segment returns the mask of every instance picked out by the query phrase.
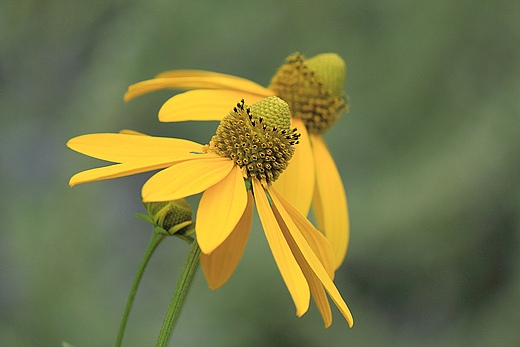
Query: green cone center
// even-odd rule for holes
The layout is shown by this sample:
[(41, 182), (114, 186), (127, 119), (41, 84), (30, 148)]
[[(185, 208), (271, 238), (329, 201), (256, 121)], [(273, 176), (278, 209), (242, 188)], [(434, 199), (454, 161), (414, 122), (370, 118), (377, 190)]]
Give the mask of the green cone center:
[(242, 170), (245, 178), (256, 178), (269, 185), (276, 180), (287, 166), (294, 153), (294, 145), (298, 143), (299, 134), (295, 130), (290, 128), (290, 115), (289, 106), (282, 100), (277, 97), (269, 97), (249, 107), (245, 105), (243, 100), (222, 120), (210, 145), (210, 149), (221, 155), (232, 159)]
[(348, 108), (343, 91), (343, 85), (346, 73), (344, 62), (338, 55), (330, 53), (319, 55), (306, 61), (298, 52), (286, 58), (287, 63), (281, 66), (271, 81), (269, 88), (278, 96), (288, 103), (293, 117), (302, 119), (310, 133), (321, 135), (332, 126)]

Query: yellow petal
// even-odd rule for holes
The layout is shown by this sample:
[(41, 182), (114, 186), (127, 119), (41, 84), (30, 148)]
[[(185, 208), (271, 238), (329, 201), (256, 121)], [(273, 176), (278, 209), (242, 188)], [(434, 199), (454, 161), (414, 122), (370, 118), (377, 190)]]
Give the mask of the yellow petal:
[(90, 134), (76, 137), (68, 141), (67, 146), (76, 151), (92, 157), (113, 162), (123, 163), (153, 158), (158, 158), (165, 157), (170, 158), (174, 156), (191, 152), (201, 152), (203, 145), (187, 140), (170, 138), (146, 136), (138, 136), (131, 134), (104, 133), (98, 134)]
[[(251, 191), (247, 192), (247, 205), (241, 218), (227, 239), (223, 242), (210, 254), (200, 253), (200, 259), (201, 265), (210, 289), (215, 290), (224, 284), (230, 278), (236, 267), (241, 257), (249, 235), (253, 214), (253, 197)], [(199, 232), (198, 229), (198, 219), (197, 222), (197, 236)]]
[(318, 277), (315, 275), (310, 267), (305, 261), (301, 260), (303, 257), (301, 253), (295, 252), (295, 256), (297, 260), (300, 264), (308, 282), (311, 292), (313, 298), (322, 316), (326, 329), (330, 326), (332, 322), (332, 315), (331, 310), (326, 293), (322, 284)]
[(202, 253), (209, 254), (214, 251), (231, 233), (243, 215), (247, 204), (247, 197), (246, 188), (240, 167), (234, 166), (230, 173), (218, 183), (206, 189), (200, 200), (197, 213), (196, 226), (197, 239)]
[(143, 202), (169, 201), (187, 197), (201, 192), (219, 182), (228, 175), (234, 166), (233, 161), (228, 158), (209, 156), (201, 153), (200, 159), (183, 161), (157, 173), (146, 182), (142, 189)]
[(289, 165), (275, 182), (273, 185), (280, 194), (286, 199), (303, 215), (307, 216), (310, 208), (313, 196), (315, 181), (315, 169), (313, 155), (308, 133), (302, 120), (298, 118), (293, 118), (291, 126), (297, 128), (301, 135), (299, 144), (295, 146), (295, 152), (293, 156), (289, 161)]
[(183, 87), (178, 89), (197, 89), (201, 88), (208, 89), (232, 89), (256, 94), (265, 97), (274, 95), (272, 91), (254, 82), (244, 78), (220, 73), (200, 70), (174, 70), (161, 73), (154, 78), (176, 78)]
[(330, 243), (323, 234), (319, 231), (294, 207), (286, 200), (282, 196), (273, 186), (268, 189), (270, 196), (275, 195), (292, 220), (300, 231), (326, 270), (332, 280), (334, 279), (335, 263), (335, 256), (334, 251)]
[(176, 95), (163, 104), (159, 112), (159, 120), (163, 122), (186, 121), (198, 121), (221, 120), (244, 98), (246, 104), (250, 105), (263, 99), (265, 97), (240, 91), (230, 90), (211, 90), (203, 89), (201, 90), (194, 90)]
[(285, 238), (288, 240), (292, 238), (296, 244), (297, 248), (314, 273), (321, 282), (336, 305), (347, 321), (351, 328), (353, 324), (353, 318), (347, 306), (323, 265), (318, 258), (292, 219), (288, 212), (287, 212), (278, 198), (277, 194), (271, 189), (268, 190), (274, 194), (270, 194), (274, 209), (278, 212), (285, 223), (289, 232), (284, 234)]
[(149, 135), (140, 132), (128, 129), (123, 129), (119, 131), (119, 134), (138, 135), (141, 136), (147, 136)]
[(336, 166), (325, 143), (321, 137), (313, 134), (311, 138), (315, 161), (316, 169), (316, 186), (315, 197), (313, 201), (314, 207), (314, 212), (320, 229), (325, 235), (333, 247), (336, 259), (335, 264), (337, 269), (342, 263), (346, 253), (349, 239), (349, 221), (346, 196), (342, 181)]
[(140, 82), (129, 86), (128, 90), (125, 94), (124, 99), (128, 101), (143, 94), (163, 89), (178, 89), (182, 90), (197, 89), (228, 89), (237, 90), (245, 92), (257, 94), (264, 97), (274, 95), (270, 90), (254, 82), (241, 78), (233, 76), (211, 72), (190, 74), (185, 72), (188, 70), (180, 70), (184, 72), (177, 74), (170, 72), (164, 73), (159, 75), (153, 79)]
[[(292, 237), (286, 237), (286, 239), (292, 252), (304, 275), (308, 282), (311, 293), (318, 308), (323, 318), (325, 324), (325, 328), (328, 328), (332, 322), (332, 316), (330, 307), (326, 293), (321, 282), (310, 267)], [(284, 235), (289, 235), (290, 233), (285, 222), (277, 210), (273, 209), (276, 218)]]
[(71, 187), (77, 184), (115, 178), (122, 177), (163, 168), (171, 166), (173, 163), (198, 158), (195, 154), (188, 153), (186, 154), (173, 157), (157, 158), (152, 158), (126, 163), (112, 165), (93, 169), (81, 172), (75, 175), (70, 179), (69, 184)]
[(253, 179), (253, 192), (259, 216), (263, 226), (264, 231), (276, 263), (293, 300), (296, 307), (296, 313), (300, 318), (308, 309), (310, 298), (310, 292), (308, 283), (293, 255), (291, 250), (284, 237), (269, 203), (265, 192), (261, 184), (257, 179)]

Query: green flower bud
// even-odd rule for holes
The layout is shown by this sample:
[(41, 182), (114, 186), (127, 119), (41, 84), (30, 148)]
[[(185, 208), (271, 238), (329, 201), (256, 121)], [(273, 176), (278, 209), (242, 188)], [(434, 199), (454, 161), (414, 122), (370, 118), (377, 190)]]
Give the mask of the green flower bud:
[(137, 214), (138, 217), (149, 222), (155, 226), (155, 230), (160, 233), (170, 235), (177, 233), (192, 223), (192, 211), (190, 205), (183, 199), (163, 202), (155, 202), (143, 203), (149, 215), (149, 216)]

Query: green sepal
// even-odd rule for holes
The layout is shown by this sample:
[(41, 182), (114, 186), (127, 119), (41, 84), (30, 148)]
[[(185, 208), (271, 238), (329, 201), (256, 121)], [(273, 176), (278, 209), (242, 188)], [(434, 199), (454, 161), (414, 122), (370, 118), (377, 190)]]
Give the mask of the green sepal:
[(172, 235), (180, 231), (184, 228), (192, 224), (192, 221), (187, 221), (182, 223), (181, 223), (174, 226), (168, 230), (168, 234), (171, 235)]
[(152, 218), (148, 215), (140, 213), (136, 213), (135, 215), (136, 217), (141, 219), (145, 221), (146, 222), (153, 224), (154, 224), (154, 222)]
[(158, 226), (155, 226), (154, 231), (155, 233), (168, 236), (171, 235), (166, 230)]

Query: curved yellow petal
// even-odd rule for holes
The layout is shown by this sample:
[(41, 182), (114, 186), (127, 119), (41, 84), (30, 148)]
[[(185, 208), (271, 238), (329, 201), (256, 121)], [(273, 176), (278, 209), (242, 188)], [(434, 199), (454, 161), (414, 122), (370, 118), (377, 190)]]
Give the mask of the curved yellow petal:
[(265, 97), (240, 91), (230, 90), (213, 90), (203, 89), (201, 90), (193, 90), (176, 95), (165, 102), (159, 111), (159, 121), (165, 122), (222, 120), (243, 98), (246, 104), (250, 105), (263, 99)]
[[(299, 251), (314, 273), (321, 282), (331, 298), (334, 302), (347, 321), (351, 328), (353, 324), (353, 318), (350, 311), (347, 306), (323, 265), (318, 258), (292, 219), (289, 213), (285, 210), (276, 193), (270, 195), (273, 204), (273, 208), (279, 213), (280, 217), (286, 225), (289, 233), (284, 233), (285, 238), (288, 240), (293, 239), (296, 246), (294, 252)], [(281, 229), (282, 232), (287, 229)]]
[(272, 91), (264, 87), (257, 83), (247, 79), (231, 75), (201, 70), (174, 70), (163, 72), (154, 77), (155, 79), (162, 78), (176, 78), (182, 86), (182, 89), (197, 89), (201, 88), (208, 89), (230, 89), (257, 94), (261, 96), (266, 97), (274, 95)]
[(320, 312), (324, 321), (325, 327), (326, 329), (331, 325), (332, 321), (332, 315), (330, 305), (326, 293), (322, 284), (317, 276), (313, 272), (309, 265), (304, 261), (301, 253), (295, 252), (295, 257), (302, 268), (310, 287), (311, 293), (316, 305)]
[(349, 238), (349, 221), (346, 196), (342, 181), (336, 166), (325, 143), (321, 137), (313, 134), (311, 138), (316, 168), (316, 185), (315, 196), (313, 201), (314, 209), (314, 213), (320, 229), (325, 235), (330, 242), (334, 250), (336, 259), (335, 264), (336, 269), (341, 265), (346, 254)]
[[(200, 253), (200, 263), (209, 286), (211, 290), (216, 290), (225, 283), (231, 277), (241, 257), (249, 235), (253, 216), (253, 197), (251, 191), (247, 192), (247, 205), (241, 218), (227, 239), (223, 242), (210, 254)], [(197, 223), (197, 234), (199, 233), (198, 228), (198, 220)]]
[(139, 82), (130, 86), (124, 96), (124, 100), (128, 101), (143, 94), (163, 89), (178, 89), (182, 90), (197, 89), (228, 89), (257, 94), (264, 97), (274, 95), (270, 90), (254, 82), (241, 78), (223, 74), (207, 72), (203, 73), (194, 73), (190, 75), (189, 70), (181, 70), (180, 74), (173, 71), (160, 74), (153, 79)]
[(247, 203), (247, 197), (246, 188), (240, 167), (234, 166), (230, 173), (226, 177), (216, 184), (206, 189), (200, 200), (197, 213), (196, 226), (197, 239), (202, 253), (209, 254), (213, 252), (232, 232), (244, 213)]
[(330, 243), (323, 234), (319, 231), (294, 207), (286, 200), (282, 196), (273, 186), (268, 189), (270, 196), (275, 195), (302, 234), (313, 251), (323, 265), (332, 280), (334, 279), (335, 263), (335, 256), (334, 251)]
[(176, 155), (192, 152), (201, 152), (203, 145), (187, 140), (171, 138), (146, 136), (137, 136), (133, 134), (109, 133), (100, 133), (79, 136), (72, 139), (67, 142), (67, 146), (76, 151), (89, 156), (100, 159), (113, 162), (124, 163), (146, 159), (166, 157), (170, 158)]
[(173, 157), (157, 158), (152, 158), (135, 161), (87, 170), (79, 173), (75, 175), (70, 179), (69, 184), (71, 187), (77, 184), (115, 178), (122, 177), (163, 168), (170, 166), (174, 163), (186, 160), (196, 159), (197, 155), (189, 153)]
[(296, 314), (300, 317), (308, 310), (310, 299), (310, 290), (306, 279), (300, 267), (296, 261), (275, 217), (267, 198), (266, 193), (261, 184), (257, 179), (253, 179), (253, 192), (259, 216), (263, 226), (264, 231), (276, 263), (296, 307)]
[[(287, 242), (308, 283), (313, 298), (323, 318), (325, 324), (325, 328), (328, 328), (332, 322), (332, 314), (326, 293), (320, 280), (314, 273), (302, 254), (292, 237), (286, 237)], [(284, 235), (289, 235), (290, 233), (286, 224), (276, 208), (275, 207), (273, 212)]]
[(142, 189), (143, 202), (169, 201), (187, 197), (201, 192), (219, 182), (228, 175), (234, 166), (234, 162), (228, 158), (217, 156), (217, 157), (204, 154), (200, 154), (200, 159), (183, 161), (157, 173), (148, 180), (144, 185)]
[(295, 152), (289, 163), (289, 165), (273, 184), (277, 191), (286, 199), (303, 215), (307, 216), (310, 208), (314, 192), (315, 178), (315, 168), (312, 150), (308, 133), (306, 128), (302, 120), (298, 118), (292, 118), (292, 127), (296, 127), (301, 135), (299, 144), (295, 146)]

